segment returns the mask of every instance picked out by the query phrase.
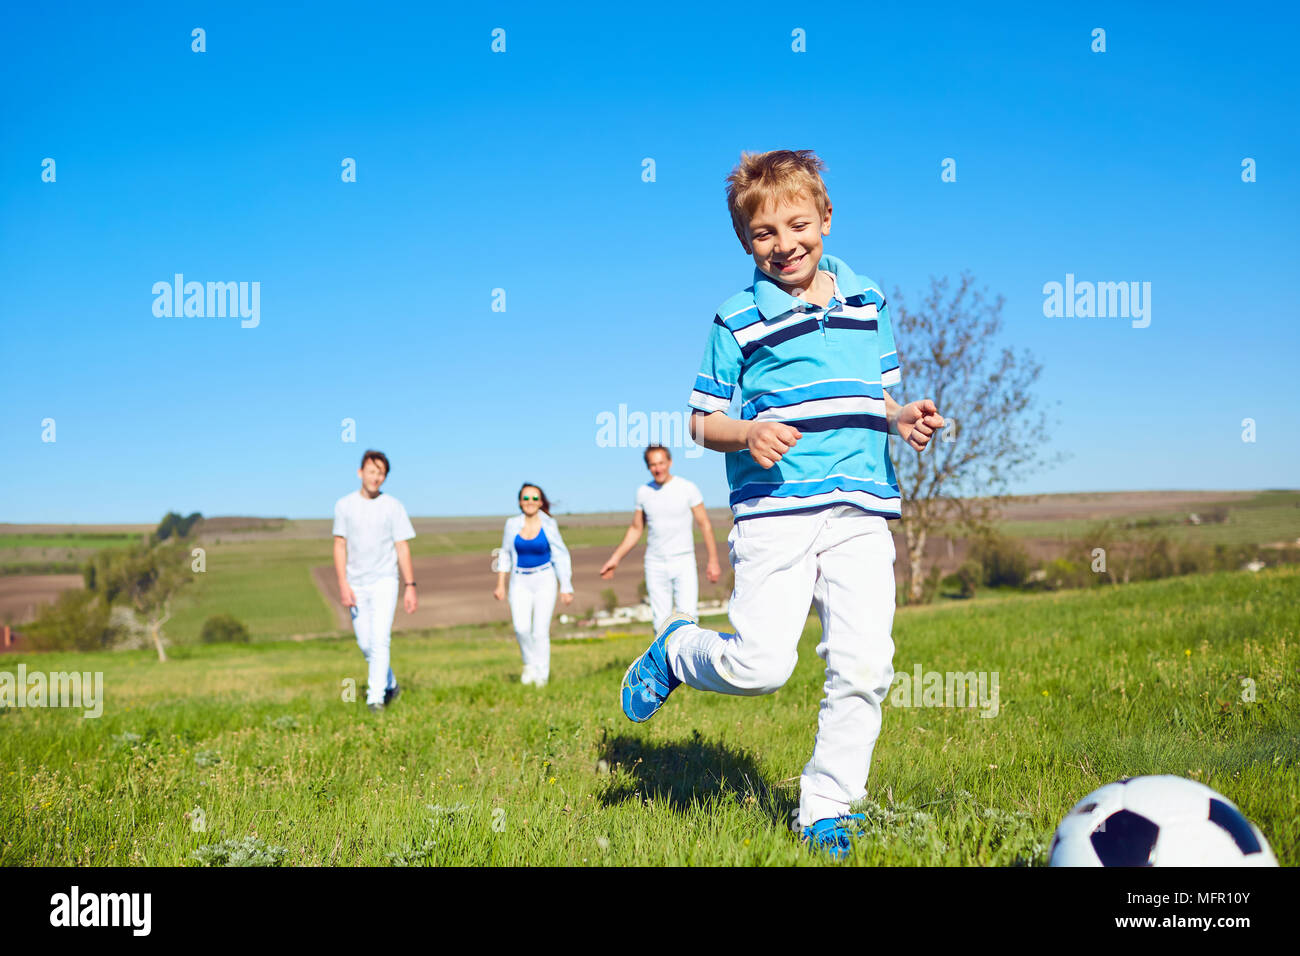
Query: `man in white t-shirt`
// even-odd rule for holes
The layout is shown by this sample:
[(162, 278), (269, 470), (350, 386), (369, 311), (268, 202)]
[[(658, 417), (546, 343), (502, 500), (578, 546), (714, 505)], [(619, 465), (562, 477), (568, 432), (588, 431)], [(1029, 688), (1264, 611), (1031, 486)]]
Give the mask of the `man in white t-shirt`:
[(653, 480), (638, 489), (633, 519), (622, 541), (600, 571), (602, 579), (611, 579), (620, 561), (637, 544), (644, 528), (649, 527), (645, 558), (645, 578), (656, 634), (674, 609), (698, 618), (698, 582), (692, 521), (701, 528), (708, 557), (706, 574), (710, 583), (717, 583), (721, 574), (713, 532), (699, 489), (687, 479), (670, 474), (671, 454), (664, 446), (652, 445), (645, 450), (644, 458)]
[(391, 630), (397, 603), (399, 565), (404, 586), (404, 610), (410, 615), (419, 606), (408, 541), (416, 535), (401, 501), (379, 491), (389, 472), (389, 461), (382, 452), (367, 450), (358, 473), (362, 488), (338, 500), (334, 508), (334, 561), (343, 606), (350, 607), (357, 640), (368, 663), (367, 705), (372, 712), (379, 712), (401, 693), (390, 666)]

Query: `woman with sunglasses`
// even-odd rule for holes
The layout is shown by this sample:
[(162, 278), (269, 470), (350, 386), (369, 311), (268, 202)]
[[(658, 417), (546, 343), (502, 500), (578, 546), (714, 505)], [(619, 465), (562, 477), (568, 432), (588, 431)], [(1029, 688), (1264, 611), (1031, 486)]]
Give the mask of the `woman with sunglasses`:
[(538, 485), (523, 484), (518, 498), (521, 514), (507, 518), (497, 565), (498, 582), (493, 594), (498, 601), (506, 598), (506, 580), (510, 577), (509, 598), (512, 618), (523, 661), (522, 684), (540, 687), (547, 683), (549, 676), (550, 648), (549, 631), (558, 586), (560, 599), (566, 606), (572, 603), (571, 560), (556, 523), (549, 513), (550, 503)]

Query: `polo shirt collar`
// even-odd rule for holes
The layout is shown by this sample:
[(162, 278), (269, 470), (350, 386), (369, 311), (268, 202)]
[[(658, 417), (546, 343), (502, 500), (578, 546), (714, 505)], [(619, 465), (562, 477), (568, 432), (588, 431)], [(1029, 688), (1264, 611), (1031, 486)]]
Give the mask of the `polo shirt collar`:
[[(754, 291), (755, 303), (763, 319), (770, 320), (809, 305), (806, 301), (787, 293), (761, 270), (756, 267), (754, 271)], [(860, 294), (868, 289), (865, 284), (843, 261), (833, 256), (823, 255), (818, 265), (819, 270), (825, 270), (833, 273), (840, 296), (849, 297)]]

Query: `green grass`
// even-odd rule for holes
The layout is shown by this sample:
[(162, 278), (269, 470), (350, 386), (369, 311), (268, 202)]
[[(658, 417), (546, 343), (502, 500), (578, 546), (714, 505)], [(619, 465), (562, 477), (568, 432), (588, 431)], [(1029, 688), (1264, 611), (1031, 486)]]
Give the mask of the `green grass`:
[[(332, 538), (271, 538), (222, 542), (220, 536), (200, 543), (206, 552), (207, 570), (181, 591), (173, 603), (173, 616), (165, 626), (168, 641), (181, 644), (197, 642), (203, 622), (212, 615), (228, 612), (246, 624), (254, 640), (268, 640), (296, 634), (318, 634), (336, 631), (335, 617), (311, 578), (311, 568), (332, 563)], [(1243, 503), (1231, 503), (1228, 524), (1199, 526), (1166, 525), (1159, 528), (1179, 540), (1234, 543), (1292, 540), (1300, 534), (1300, 492), (1265, 492)], [(490, 551), (501, 543), (498, 532), (467, 531), (416, 536), (412, 550), (416, 556), (477, 553), (482, 555), (486, 575)], [(100, 534), (0, 536), (0, 558), (21, 540), (26, 548), (32, 540), (73, 542), (79, 545), (120, 546), (135, 536), (121, 532)], [(1006, 522), (1000, 527), (1009, 534), (1064, 539), (1082, 536), (1093, 522)], [(623, 526), (566, 527), (565, 540), (573, 547), (596, 546), (613, 548), (625, 533)], [(0, 573), (76, 573), (81, 565), (61, 560), (66, 552), (52, 547), (48, 558), (6, 565), (0, 560)], [(715, 521), (715, 533), (724, 548), (728, 528)], [(92, 552), (77, 552), (84, 559)]]
[(67, 549), (88, 550), (94, 551), (104, 548), (125, 548), (141, 539), (142, 535), (123, 532), (70, 532), (66, 533), (40, 533), (0, 534), (0, 551), (21, 548), (27, 549), (34, 548), (62, 551)]
[(67, 532), (63, 533), (34, 533), (0, 534), (0, 575), (57, 574), (80, 574), (86, 562), (102, 549), (125, 548), (140, 540), (142, 535), (125, 532)]
[(84, 566), (84, 561), (78, 560), (41, 560), (0, 563), (0, 576), (23, 575), (83, 574)]
[[(334, 616), (311, 578), (311, 568), (333, 565), (332, 539), (268, 539), (232, 543), (204, 542), (206, 572), (195, 575), (193, 583), (185, 586), (174, 601), (173, 618), (165, 625), (168, 639), (182, 644), (197, 641), (203, 622), (214, 614), (229, 613), (244, 622), (255, 640), (294, 634), (318, 634), (337, 630)], [(420, 535), (412, 541), (414, 555), (481, 553), (485, 582), (489, 577), (491, 549), (500, 545), (499, 533), (456, 532), (448, 534)], [(565, 530), (566, 541), (572, 548), (607, 543), (611, 551), (622, 537), (623, 529), (596, 528)]]
[(337, 631), (337, 624), (333, 613), (311, 577), (311, 567), (332, 564), (332, 539), (321, 541), (284, 539), (272, 539), (236, 544), (204, 544), (205, 572), (195, 574), (173, 601), (173, 618), (164, 626), (169, 640), (180, 643), (197, 642), (204, 620), (216, 614), (230, 614), (246, 624), (253, 640)]
[[(166, 665), (141, 652), (6, 656), (4, 669), (103, 670), (107, 695), (102, 719), (53, 708), (0, 711), (0, 865), (185, 865), (199, 847), (256, 837), (253, 854), (283, 848), (283, 864), (741, 865), (822, 863), (798, 849), (785, 827), (814, 735), (823, 675), (812, 648), (820, 628), (812, 617), (804, 635), (799, 666), (785, 688), (765, 698), (734, 698), (680, 689), (652, 723), (633, 726), (619, 712), (616, 689), (627, 663), (645, 647), (645, 635), (554, 644), (551, 685), (541, 691), (518, 685), (518, 648), (501, 628), (469, 628), (396, 638), (393, 661), (405, 692), (392, 710), (376, 717), (342, 697), (343, 680), (363, 681), (363, 661), (352, 640), (174, 648)], [(1295, 612), (1300, 570), (1280, 568), (1258, 573), (1222, 573), (1102, 589), (899, 610), (894, 627), (896, 670), (998, 671), (999, 714), (983, 719), (978, 709), (887, 707), (869, 781), (868, 833), (851, 862), (863, 864), (1042, 865), (1053, 828), (1074, 802), (1098, 785), (1129, 774), (1171, 773), (1198, 779), (1225, 794), (1262, 828), (1283, 864), (1300, 863), (1300, 739), (1300, 636)], [(1255, 681), (1255, 701), (1241, 700), (1241, 678)], [(191, 826), (195, 810), (202, 811), (203, 833)]]
[[(1164, 533), (1175, 541), (1212, 546), (1216, 544), (1235, 545), (1254, 543), (1293, 542), (1300, 537), (1300, 491), (1267, 491), (1247, 500), (1189, 505), (1174, 511), (1155, 511), (1113, 519), (1111, 523), (1122, 529), (1127, 521), (1158, 521), (1157, 527), (1137, 530), (1141, 534)], [(999, 524), (999, 531), (1011, 537), (1050, 539), (1074, 541), (1083, 539), (1091, 528), (1099, 524), (1098, 520), (1064, 519), (1051, 521), (1007, 521)], [(1205, 514), (1219, 508), (1227, 511), (1227, 521), (1219, 524), (1188, 525), (1184, 522), (1189, 513)]]

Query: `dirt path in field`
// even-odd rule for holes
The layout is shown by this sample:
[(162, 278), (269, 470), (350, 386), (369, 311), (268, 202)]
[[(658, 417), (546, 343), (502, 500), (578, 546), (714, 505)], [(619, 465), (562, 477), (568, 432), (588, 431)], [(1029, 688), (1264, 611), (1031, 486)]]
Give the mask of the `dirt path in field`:
[(1147, 492), (1121, 492), (1056, 494), (1039, 496), (1034, 500), (1015, 501), (1003, 507), (1000, 519), (1006, 521), (1047, 521), (1069, 519), (1099, 519), (1109, 517), (1121, 517), (1137, 514), (1189, 510), (1194, 506), (1248, 500), (1259, 495), (1257, 491), (1151, 491)]
[(0, 623), (7, 622), (15, 626), (34, 620), (40, 606), (52, 603), (66, 590), (84, 587), (81, 574), (54, 574), (50, 575), (16, 575), (0, 576)]
[[(399, 630), (511, 621), (508, 604), (493, 597), (497, 576), (491, 569), (491, 556), (458, 554), (413, 558), (413, 568), (418, 584), (420, 606), (414, 615), (408, 615), (399, 607), (393, 628)], [(614, 590), (620, 607), (638, 602), (638, 585), (643, 578), (643, 548), (636, 549), (621, 562), (612, 581), (601, 580), (598, 572), (613, 548), (572, 548), (575, 601), (567, 610), (557, 601), (556, 613), (585, 614), (589, 609), (603, 606), (601, 592), (608, 587)], [(313, 579), (330, 604), (341, 629), (351, 630), (350, 615), (339, 602), (339, 592), (333, 566), (312, 568)], [(702, 543), (697, 543), (697, 564), (699, 571), (701, 600), (726, 597), (729, 592), (728, 568), (725, 543), (718, 549), (723, 576), (717, 585), (710, 585), (704, 575), (707, 554)]]
[[(421, 608), (411, 617), (399, 610), (395, 626), (402, 629), (510, 621), (507, 605), (492, 598), (495, 575), (491, 572), (488, 554), (416, 557), (415, 570), (420, 585)], [(1012, 502), (1003, 508), (1003, 521), (1093, 519), (1148, 513), (1191, 511), (1212, 503), (1250, 500), (1258, 491), (1159, 491), (1057, 494)], [(597, 571), (613, 547), (574, 549), (576, 602), (567, 610), (578, 615), (603, 604), (600, 592), (612, 586), (619, 605), (636, 604), (644, 548), (635, 549), (624, 561), (612, 583), (600, 580)], [(29, 575), (0, 576), (0, 623), (7, 618), (14, 626), (32, 620), (41, 605), (53, 602), (63, 591), (82, 586), (80, 574)], [(330, 519), (277, 519), (220, 517), (208, 519), (200, 528), (201, 537), (220, 538), (223, 542), (330, 537)], [(412, 519), (419, 535), (500, 529), (503, 516)], [(128, 531), (139, 532), (153, 530), (148, 525), (34, 525), (0, 524), (0, 534)], [(965, 542), (937, 539), (927, 544), (927, 561), (946, 574), (956, 569), (968, 554)], [(702, 545), (697, 545), (701, 600), (726, 599), (730, 592), (730, 572), (725, 541), (718, 544), (723, 579), (714, 586), (703, 579), (705, 553)], [(313, 578), (334, 609), (339, 629), (351, 630), (350, 617), (340, 605), (332, 567), (313, 568)], [(557, 516), (564, 527), (625, 525), (628, 512)], [(1049, 539), (1020, 539), (1033, 560), (1059, 555), (1060, 542)], [(905, 581), (909, 566), (904, 539), (899, 532), (895, 536), (897, 579)], [(709, 510), (716, 528), (728, 528), (731, 520), (727, 508)], [(8, 560), (17, 561), (19, 549), (8, 549)]]
[[(419, 607), (413, 616), (398, 608), (393, 630), (402, 630), (490, 623), (510, 623), (509, 606), (492, 598), (497, 575), (490, 571), (490, 556), (462, 555), (427, 556), (412, 560), (419, 589)], [(638, 585), (643, 579), (643, 546), (636, 549), (622, 561), (612, 582), (599, 579), (599, 570), (612, 548), (573, 548), (575, 601), (567, 613), (583, 616), (589, 609), (603, 606), (601, 591), (613, 587), (620, 607), (638, 602)], [(696, 542), (700, 600), (728, 600), (732, 583), (726, 543), (718, 544), (722, 576), (717, 584), (710, 584), (704, 574), (708, 555), (702, 543)], [(955, 570), (965, 559), (969, 550), (965, 541), (941, 539), (929, 541), (926, 550), (928, 564), (937, 564), (945, 575)], [(321, 566), (312, 569), (313, 580), (334, 610), (338, 628), (351, 631), (351, 617), (339, 602), (339, 593), (333, 566)], [(1032, 559), (1058, 556), (1061, 543), (1047, 539), (1027, 539), (1022, 542)], [(910, 566), (902, 533), (893, 535), (897, 553), (896, 578), (904, 582)], [(566, 611), (557, 601), (556, 615)]]

